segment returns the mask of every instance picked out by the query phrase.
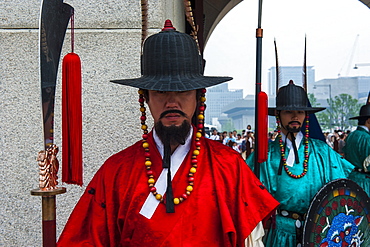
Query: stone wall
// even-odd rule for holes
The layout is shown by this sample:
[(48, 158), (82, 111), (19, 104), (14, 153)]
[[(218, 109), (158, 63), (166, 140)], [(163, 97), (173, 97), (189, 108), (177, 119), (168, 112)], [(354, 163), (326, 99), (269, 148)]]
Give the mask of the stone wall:
[[(103, 1), (81, 0), (64, 0), (75, 8), (75, 52), (81, 57), (83, 78), (83, 135), (84, 185), (81, 187), (73, 185), (60, 185), (67, 188), (67, 193), (57, 196), (57, 235), (58, 237), (76, 203), (94, 174), (109, 156), (134, 143), (141, 138), (137, 89), (108, 82), (113, 79), (140, 77), (141, 10), (140, 1), (124, 0), (107, 0)], [(29, 191), (38, 187), (38, 166), (36, 160), (37, 152), (43, 149), (43, 133), (41, 113), (41, 104), (39, 68), (39, 38), (38, 28), (41, 2), (37, 0), (15, 0), (3, 2), (0, 11), (0, 110), (1, 121), (0, 130), (0, 150), (1, 154), (0, 173), (0, 246), (42, 246), (41, 221), (41, 197), (31, 196)], [(150, 34), (158, 32), (163, 25), (165, 19), (171, 19), (178, 30), (183, 30), (182, 1), (160, 0), (149, 0), (149, 18)], [(60, 104), (61, 82), (61, 74), (60, 61), (57, 82), (55, 112), (55, 143), (59, 146), (61, 151), (58, 156), (60, 161), (63, 148), (61, 141), (61, 108)], [(65, 39), (61, 57), (70, 52), (70, 32), (68, 31)]]

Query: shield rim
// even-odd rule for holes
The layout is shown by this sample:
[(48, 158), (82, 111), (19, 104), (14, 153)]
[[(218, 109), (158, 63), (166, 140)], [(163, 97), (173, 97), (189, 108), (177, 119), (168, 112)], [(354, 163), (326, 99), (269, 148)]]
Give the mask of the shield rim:
[(311, 230), (314, 224), (315, 213), (316, 215), (318, 210), (324, 200), (329, 196), (329, 192), (336, 188), (348, 187), (352, 189), (356, 187), (356, 196), (364, 200), (364, 208), (367, 208), (370, 212), (370, 198), (364, 190), (355, 182), (351, 180), (341, 178), (343, 179), (338, 179), (331, 181), (323, 186), (315, 195), (312, 200), (308, 209), (306, 219), (304, 222), (302, 243), (303, 247), (308, 247), (310, 243), (309, 241), (309, 237), (312, 231)]

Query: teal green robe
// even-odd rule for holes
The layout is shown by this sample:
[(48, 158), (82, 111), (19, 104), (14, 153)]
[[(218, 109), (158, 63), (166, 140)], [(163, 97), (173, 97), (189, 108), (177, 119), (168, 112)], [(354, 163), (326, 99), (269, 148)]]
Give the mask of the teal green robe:
[[(353, 164), (357, 168), (364, 169), (363, 165), (364, 159), (370, 155), (370, 132), (365, 129), (361, 127), (357, 127), (357, 129), (349, 134), (345, 140), (345, 146), (343, 149), (345, 158)], [(357, 171), (353, 171), (348, 178), (354, 181), (362, 187), (366, 193), (370, 196), (370, 173), (365, 174)]]
[[(347, 178), (354, 166), (342, 157), (325, 143), (320, 140), (314, 139), (309, 139), (309, 153), (308, 170), (306, 175), (299, 179), (292, 178), (282, 168), (282, 174), (278, 176), (278, 171), (280, 162), (281, 154), (278, 140), (269, 143), (268, 160), (260, 165), (260, 179), (274, 198), (280, 202), (280, 209), (282, 209), (302, 214), (306, 213), (313, 197), (325, 184), (333, 180), (341, 178)], [(278, 215), (276, 215), (276, 226), (268, 231), (265, 241), (265, 246), (270, 247), (275, 247), (280, 246), (291, 247), (296, 246), (296, 235), (295, 220)], [(303, 139), (298, 149), (299, 159), (300, 163), (288, 168), (293, 174), (298, 175), (303, 172), (304, 148)], [(254, 167), (254, 153), (252, 153), (245, 162), (253, 169)], [(285, 155), (289, 155), (289, 149), (286, 147)]]

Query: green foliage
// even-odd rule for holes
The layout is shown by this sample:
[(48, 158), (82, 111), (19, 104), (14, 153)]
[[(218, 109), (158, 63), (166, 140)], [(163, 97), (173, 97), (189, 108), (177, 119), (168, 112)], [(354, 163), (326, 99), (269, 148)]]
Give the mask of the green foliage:
[(229, 132), (234, 130), (234, 125), (231, 119), (228, 119), (227, 123), (223, 124), (222, 126), (222, 130), (225, 131)]
[(323, 130), (324, 129), (339, 129), (344, 130), (351, 129), (355, 125), (357, 121), (349, 120), (350, 117), (356, 116), (362, 104), (359, 104), (357, 99), (352, 98), (352, 96), (347, 94), (340, 94), (339, 96), (335, 96), (334, 99), (327, 99), (329, 107), (325, 111), (317, 113), (316, 115)]
[(317, 107), (321, 105), (322, 104), (318, 103), (316, 98), (315, 98), (314, 94), (310, 93), (308, 93), (308, 97), (309, 101), (310, 102), (312, 107)]

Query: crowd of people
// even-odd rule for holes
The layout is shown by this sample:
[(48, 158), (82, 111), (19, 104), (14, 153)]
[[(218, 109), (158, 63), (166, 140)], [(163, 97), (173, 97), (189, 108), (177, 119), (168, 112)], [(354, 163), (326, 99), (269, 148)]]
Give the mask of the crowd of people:
[(341, 131), (343, 130), (333, 130), (335, 131), (331, 133), (329, 132), (325, 132), (323, 133), (325, 137), (326, 143), (337, 152), (343, 156), (344, 155), (343, 150), (343, 149), (345, 145), (345, 140), (347, 136), (351, 133), (351, 130)]
[(206, 137), (213, 140), (217, 141), (225, 145), (230, 147), (236, 151), (241, 154), (244, 159), (245, 160), (254, 150), (255, 141), (254, 132), (251, 127), (251, 125), (248, 125), (247, 128), (240, 133), (237, 132), (237, 130), (229, 131), (218, 132), (217, 129), (212, 129), (212, 131), (210, 134), (206, 134)]
[[(230, 131), (226, 131), (218, 132), (217, 129), (212, 129), (211, 133), (206, 135), (207, 138), (221, 142), (223, 144), (233, 148), (236, 151), (242, 154), (243, 158), (245, 159), (254, 151), (255, 139), (254, 132), (251, 128), (251, 125), (248, 125), (247, 128), (240, 133), (236, 130)], [(343, 147), (344, 149), (346, 137), (351, 133), (351, 130), (341, 131), (343, 130), (335, 130), (332, 132), (323, 132), (326, 142), (331, 148), (344, 157)], [(275, 140), (278, 133), (277, 130), (272, 131), (268, 132), (268, 142), (271, 142)]]

